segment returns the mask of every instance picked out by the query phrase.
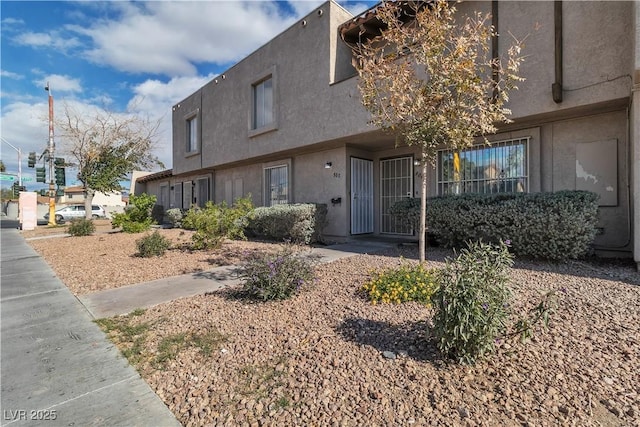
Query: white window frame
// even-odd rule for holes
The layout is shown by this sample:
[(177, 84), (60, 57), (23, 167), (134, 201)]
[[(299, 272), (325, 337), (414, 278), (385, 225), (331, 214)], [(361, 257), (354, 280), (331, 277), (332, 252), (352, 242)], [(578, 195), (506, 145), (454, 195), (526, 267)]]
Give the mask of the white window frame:
[[(263, 183), (264, 195), (263, 200), (266, 207), (272, 206), (278, 204), (287, 204), (291, 203), (291, 186), (290, 165), (287, 163), (281, 163), (273, 165), (267, 166), (263, 168)], [(266, 175), (271, 173), (276, 169), (281, 169), (284, 168), (284, 176), (286, 177), (285, 188), (286, 199), (282, 200), (278, 198), (275, 203), (273, 198), (271, 196), (271, 176)]]
[[(476, 145), (467, 149), (458, 151), (463, 155), (468, 154), (474, 164), (480, 164), (479, 168), (485, 167), (484, 176), (473, 176), (473, 172), (467, 176), (462, 166), (459, 179), (444, 177), (443, 157), (452, 155), (454, 150), (447, 149), (439, 150), (437, 156), (436, 178), (438, 195), (451, 194), (478, 193), (490, 194), (503, 193), (529, 192), (531, 187), (530, 178), (529, 155), (531, 136), (522, 137), (490, 142), (490, 145)], [(523, 156), (522, 163), (508, 169), (504, 159), (513, 153)], [(524, 149), (519, 152), (512, 147), (524, 146)], [(493, 166), (493, 173), (488, 169)], [(452, 175), (450, 167), (448, 175)]]
[(185, 145), (186, 155), (191, 155), (199, 153), (200, 149), (200, 140), (199, 111), (197, 110), (185, 116)]
[[(268, 70), (260, 74), (251, 84), (249, 121), (249, 137), (252, 137), (278, 129), (278, 98), (277, 94), (278, 92), (277, 79), (275, 67), (273, 67)], [(265, 82), (270, 82), (271, 87), (270, 100), (270, 105), (264, 105), (265, 101), (269, 101), (269, 97), (264, 97), (259, 100), (259, 91), (264, 88)], [(261, 103), (263, 108), (270, 109), (271, 116), (270, 120), (261, 120), (258, 111)]]

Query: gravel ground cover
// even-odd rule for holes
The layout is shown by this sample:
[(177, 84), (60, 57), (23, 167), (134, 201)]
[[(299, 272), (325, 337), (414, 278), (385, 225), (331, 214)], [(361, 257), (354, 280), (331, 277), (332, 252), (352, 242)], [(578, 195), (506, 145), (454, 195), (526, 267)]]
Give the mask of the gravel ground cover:
[(57, 275), (75, 295), (79, 295), (174, 276), (204, 271), (223, 265), (233, 265), (241, 261), (247, 253), (262, 250), (273, 250), (273, 243), (256, 242), (225, 241), (221, 250), (193, 251), (188, 248), (193, 232), (177, 229), (157, 229), (161, 234), (171, 240), (174, 247), (161, 257), (144, 258), (137, 256), (136, 241), (152, 231), (147, 233), (129, 234), (112, 230), (109, 222), (98, 224), (95, 235), (79, 237), (59, 236), (66, 232), (66, 228), (54, 228), (40, 227), (34, 231), (24, 232), (29, 244), (49, 263)]
[[(454, 365), (442, 359), (430, 338), (431, 309), (412, 303), (397, 305), (370, 305), (359, 290), (374, 270), (415, 261), (416, 248), (402, 246), (377, 255), (361, 255), (317, 266), (318, 283), (289, 301), (260, 303), (245, 300), (232, 290), (175, 301), (100, 323), (140, 373), (184, 425), (362, 426), (511, 425), (640, 426), (640, 276), (630, 263), (573, 261), (565, 263), (518, 261), (512, 270), (513, 312), (519, 314), (531, 309), (548, 289), (557, 291), (558, 306), (547, 331), (537, 330), (533, 340), (522, 345), (516, 338), (501, 341), (495, 355), (473, 366)], [(86, 253), (105, 253), (95, 260), (111, 270), (135, 270), (145, 260), (131, 255), (114, 257), (130, 236), (98, 234), (88, 238), (60, 238), (29, 241), (59, 273), (87, 265)], [(248, 250), (268, 250), (268, 243), (234, 242), (223, 247), (240, 254)], [(212, 251), (195, 267), (184, 259), (181, 268), (210, 268), (210, 259), (234, 259)], [(440, 267), (449, 251), (434, 249), (428, 255), (431, 267)], [(54, 246), (65, 244), (65, 248), (85, 247), (69, 256), (50, 256), (65, 251)], [(119, 286), (117, 280), (104, 278), (99, 286)], [(177, 230), (163, 230), (178, 239), (187, 238)], [(177, 253), (176, 258), (197, 256), (186, 251)], [(166, 257), (154, 269), (170, 263)], [(86, 291), (88, 287), (76, 284), (75, 289)], [(103, 250), (88, 250), (95, 245)], [(140, 267), (149, 273), (154, 268)]]

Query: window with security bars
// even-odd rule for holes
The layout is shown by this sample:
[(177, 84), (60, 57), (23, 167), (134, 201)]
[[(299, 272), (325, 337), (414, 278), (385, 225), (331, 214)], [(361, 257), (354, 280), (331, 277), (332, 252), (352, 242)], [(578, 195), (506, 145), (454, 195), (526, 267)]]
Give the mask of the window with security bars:
[(288, 195), (289, 191), (288, 176), (288, 165), (282, 165), (280, 166), (271, 167), (265, 169), (265, 206), (271, 206), (279, 204), (285, 204), (289, 203)]
[(525, 192), (529, 192), (528, 156), (529, 137), (493, 142), (489, 145), (475, 146), (468, 149), (459, 151), (447, 150), (439, 150), (437, 160), (437, 190), (439, 195), (470, 193), (480, 193), (484, 194)]

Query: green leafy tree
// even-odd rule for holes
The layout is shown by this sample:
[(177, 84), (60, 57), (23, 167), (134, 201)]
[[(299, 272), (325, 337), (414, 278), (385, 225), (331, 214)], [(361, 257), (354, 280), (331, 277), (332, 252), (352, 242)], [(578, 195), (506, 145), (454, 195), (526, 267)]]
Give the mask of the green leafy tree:
[(6, 172), (6, 168), (5, 165), (1, 159), (0, 161), (0, 172)]
[(90, 219), (92, 202), (95, 192), (109, 193), (122, 190), (120, 183), (135, 169), (151, 169), (164, 166), (153, 153), (156, 143), (158, 123), (136, 114), (130, 113), (119, 114), (98, 109), (92, 114), (80, 113), (73, 110), (70, 106), (66, 104), (63, 118), (57, 122), (57, 128), (63, 141), (63, 150), (74, 159), (67, 161), (68, 165), (78, 169), (77, 179), (81, 182), (85, 195), (85, 209)]
[(466, 17), (456, 16), (456, 8), (447, 1), (439, 0), (433, 3), (419, 2), (384, 2), (376, 12), (384, 27), (377, 36), (362, 41), (352, 46), (358, 61), (359, 87), (364, 107), (370, 112), (372, 124), (396, 136), (397, 143), (420, 147), (422, 159), (422, 178), (420, 232), (420, 262), (425, 260), (426, 198), (428, 164), (434, 164), (438, 149), (445, 148), (459, 150), (472, 145), (476, 137), (495, 133), (499, 122), (508, 122), (509, 111), (505, 106), (509, 99), (508, 94), (522, 78), (518, 74), (523, 58), (521, 54), (521, 44), (515, 38), (504, 59), (491, 57), (492, 37), (497, 37), (490, 24), (489, 15), (477, 14)]

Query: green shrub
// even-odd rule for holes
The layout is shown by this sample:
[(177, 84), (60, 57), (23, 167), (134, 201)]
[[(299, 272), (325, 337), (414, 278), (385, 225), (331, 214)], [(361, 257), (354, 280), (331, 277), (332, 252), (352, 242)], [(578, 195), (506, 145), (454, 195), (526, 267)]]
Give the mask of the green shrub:
[(79, 218), (71, 220), (71, 221), (67, 231), (72, 236), (89, 236), (95, 232), (95, 225), (92, 220), (89, 220), (85, 218)]
[(420, 211), (421, 207), (420, 205), (421, 199), (417, 198), (404, 198), (395, 203), (389, 208), (388, 213), (396, 217), (403, 226), (408, 226), (415, 230), (420, 230)]
[(289, 298), (315, 279), (314, 267), (314, 260), (303, 256), (299, 256), (289, 245), (276, 253), (261, 253), (253, 255), (240, 269), (240, 276), (243, 282), (243, 290), (254, 298), (262, 300), (280, 300)]
[(139, 256), (145, 257), (163, 256), (168, 248), (169, 249), (171, 245), (171, 241), (162, 235), (157, 230), (152, 233), (136, 241), (136, 244)]
[[(518, 256), (558, 260), (579, 258), (587, 254), (595, 237), (598, 211), (596, 193), (582, 191), (562, 191), (554, 193), (506, 194), (472, 194), (452, 195), (430, 198), (427, 202), (427, 225), (429, 232), (436, 236), (439, 243), (447, 247), (463, 247), (466, 241), (483, 241), (496, 244), (508, 238), (512, 241), (512, 251)], [(419, 219), (420, 199), (408, 199), (397, 203), (389, 210), (402, 221), (414, 225)]]
[(182, 220), (184, 215), (182, 210), (178, 208), (171, 208), (166, 211), (166, 215), (170, 224), (174, 227), (181, 227), (182, 225)]
[(214, 204), (208, 201), (204, 208), (193, 208), (188, 211), (182, 220), (182, 223), (185, 228), (196, 230), (192, 238), (194, 248), (199, 249), (212, 248), (216, 248), (220, 246), (225, 238), (234, 239), (245, 239), (244, 230), (246, 228), (253, 211), (253, 208), (250, 196), (237, 199), (232, 207), (228, 207), (226, 203)]
[(425, 268), (424, 264), (411, 264), (405, 263), (399, 267), (386, 270), (374, 273), (372, 279), (364, 284), (362, 288), (365, 292), (372, 303), (375, 304), (379, 302), (388, 303), (399, 303), (413, 301), (429, 305), (431, 297), (436, 288), (435, 279), (435, 275), (433, 271)]
[(290, 241), (294, 243), (307, 244), (318, 242), (322, 242), (322, 231), (326, 225), (327, 209), (326, 204), (285, 204), (268, 207), (259, 207), (254, 210), (255, 214), (248, 227), (248, 231), (254, 235), (264, 238), (277, 241)]
[(432, 297), (434, 311), (433, 328), (439, 350), (447, 357), (453, 358), (460, 363), (475, 363), (476, 360), (493, 351), (496, 338), (505, 331), (506, 325), (508, 301), (510, 293), (507, 287), (509, 270), (513, 260), (505, 243), (495, 246), (479, 242), (470, 242), (468, 248), (463, 249), (455, 260), (447, 260), (445, 266), (438, 274), (438, 287)]
[(138, 196), (134, 195), (130, 195), (130, 202), (123, 213), (113, 213), (112, 228), (122, 227), (122, 230), (127, 233), (138, 233), (150, 229), (151, 225), (155, 223), (152, 217), (152, 210), (156, 202), (156, 196), (152, 195), (143, 194)]

